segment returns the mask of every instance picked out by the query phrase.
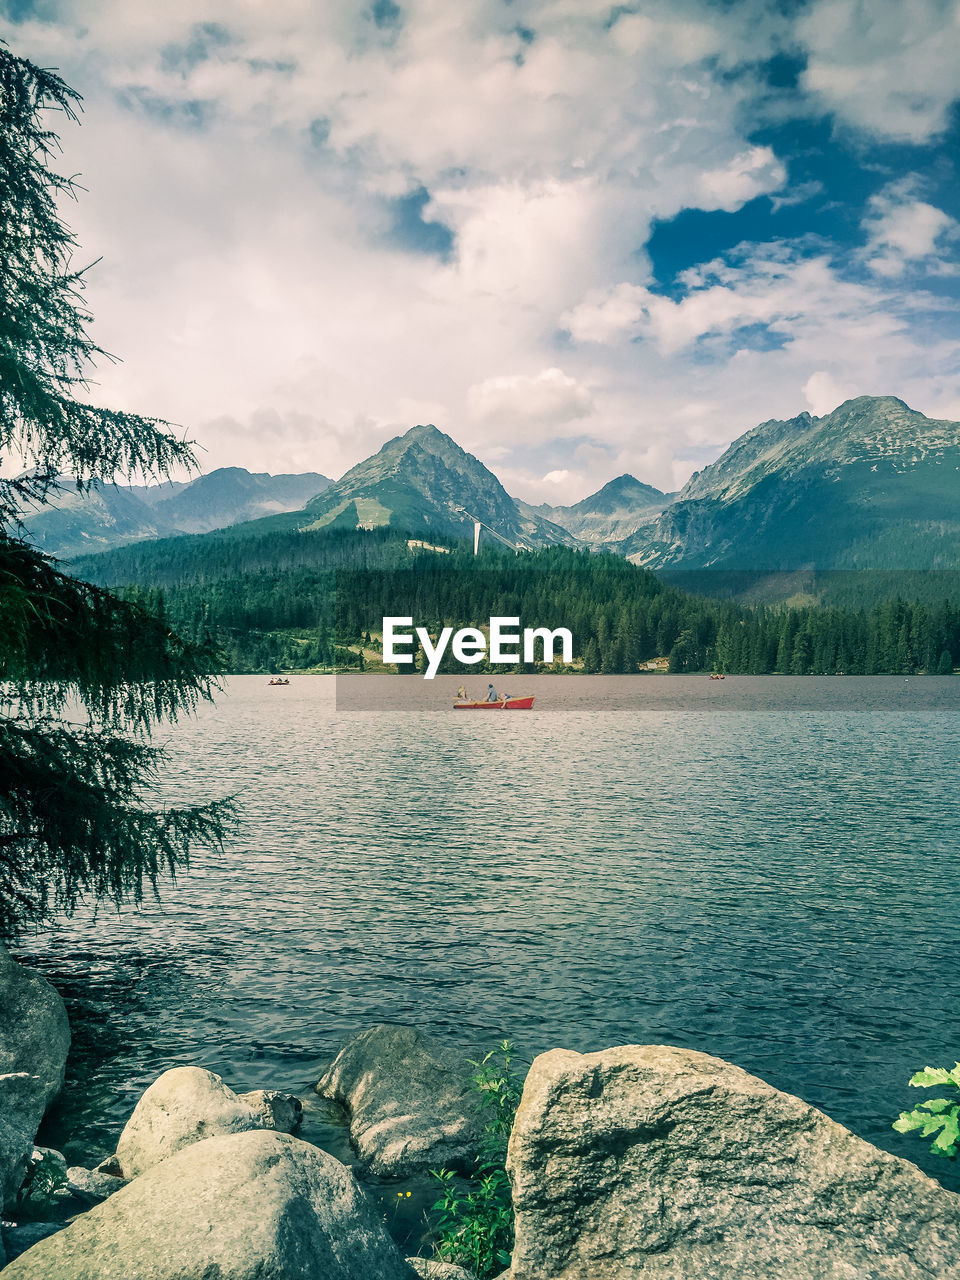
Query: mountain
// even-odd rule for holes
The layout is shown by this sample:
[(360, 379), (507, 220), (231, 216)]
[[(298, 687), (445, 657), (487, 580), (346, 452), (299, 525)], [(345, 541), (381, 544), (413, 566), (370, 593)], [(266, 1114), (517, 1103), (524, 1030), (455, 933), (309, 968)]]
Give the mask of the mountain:
[(577, 539), (536, 512), (511, 498), (493, 473), (433, 425), (419, 425), (386, 443), (379, 452), (348, 471), (342, 478), (307, 503), (302, 529), (318, 529), (326, 526), (347, 528), (387, 526), (414, 531), (426, 530), (463, 537), (469, 535), (476, 519), (509, 543), (519, 546), (578, 545)]
[(639, 481), (628, 473), (614, 478), (595, 493), (571, 506), (552, 506), (542, 504), (529, 510), (563, 528), (583, 541), (599, 544), (623, 540), (657, 517), (677, 495), (665, 493)]
[(71, 480), (63, 478), (59, 492), (50, 494), (45, 505), (34, 512), (27, 510), (23, 517), (25, 536), (47, 554), (61, 558), (102, 551), (140, 540), (161, 538), (179, 531), (166, 523), (129, 488), (96, 482), (85, 492), (79, 492)]
[(25, 513), (26, 536), (48, 554), (63, 558), (101, 551), (138, 541), (212, 530), (276, 513), (299, 509), (310, 498), (332, 482), (320, 473), (272, 476), (265, 473), (252, 474), (242, 468), (222, 468), (188, 482), (170, 482), (149, 486), (121, 486), (97, 482), (82, 494), (68, 478), (62, 479), (60, 492), (39, 510)]
[(960, 567), (960, 423), (926, 418), (897, 398), (862, 396), (844, 403), (819, 419), (804, 413), (786, 421), (768, 420), (736, 440), (717, 461), (692, 477), (676, 498), (654, 521), (621, 542), (618, 549), (635, 563), (654, 568), (775, 570), (818, 569), (932, 569)]
[(172, 495), (159, 498), (153, 505), (157, 518), (187, 533), (200, 533), (273, 514), (300, 509), (308, 500), (332, 484), (331, 480), (319, 473), (283, 474), (251, 473), (240, 467), (227, 467), (201, 476)]

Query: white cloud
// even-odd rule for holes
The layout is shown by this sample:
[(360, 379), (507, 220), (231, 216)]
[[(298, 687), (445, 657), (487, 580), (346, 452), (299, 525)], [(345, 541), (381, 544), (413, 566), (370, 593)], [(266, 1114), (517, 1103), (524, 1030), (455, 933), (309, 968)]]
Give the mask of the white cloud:
[(553, 470), (543, 476), (542, 480), (547, 483), (557, 485), (563, 484), (571, 478), (571, 472), (567, 469)]
[(898, 277), (909, 267), (921, 265), (929, 271), (945, 275), (951, 268), (938, 254), (948, 248), (947, 241), (956, 239), (960, 228), (955, 220), (939, 208), (917, 198), (918, 180), (911, 175), (888, 185), (868, 201), (868, 215), (864, 223), (868, 236), (865, 254), (866, 264), (875, 274), (885, 277)]
[(472, 387), (467, 391), (467, 407), (472, 419), (482, 425), (498, 425), (512, 431), (517, 427), (557, 429), (590, 416), (595, 408), (591, 391), (556, 367), (551, 367), (534, 376), (516, 375), (494, 377)]
[(758, 325), (777, 342), (793, 342), (830, 322), (848, 327), (855, 323), (859, 339), (877, 338), (901, 329), (904, 323), (887, 309), (889, 299), (883, 294), (839, 277), (826, 256), (806, 257), (784, 245), (772, 250), (754, 246), (752, 255), (732, 263), (719, 260), (684, 274), (686, 292), (676, 300), (643, 287), (620, 284), (607, 294), (590, 296), (564, 316), (564, 322), (573, 339), (592, 342), (641, 341), (652, 343), (661, 354), (671, 357), (706, 339), (720, 339), (736, 351), (741, 331)]
[[(103, 258), (87, 283), (97, 340), (125, 361), (99, 370), (101, 402), (168, 417), (201, 442), (207, 467), (237, 462), (258, 470), (318, 469), (334, 476), (416, 421), (432, 421), (492, 464), (517, 488), (574, 499), (624, 470), (668, 488), (762, 416), (795, 414), (813, 375), (826, 370), (838, 383), (893, 391), (928, 411), (957, 398), (948, 345), (909, 338), (915, 298), (891, 299), (883, 276), (874, 288), (846, 283), (825, 254), (809, 262), (787, 245), (777, 258), (757, 249), (689, 275), (670, 298), (655, 291), (644, 249), (654, 222), (691, 208), (732, 211), (763, 192), (779, 207), (802, 193), (784, 184), (784, 157), (751, 142), (760, 90), (751, 69), (797, 35), (810, 51), (811, 92), (851, 123), (867, 125), (873, 96), (879, 132), (938, 127), (948, 89), (943, 59), (932, 46), (928, 87), (916, 68), (932, 37), (936, 6), (908, 0), (918, 38), (901, 57), (899, 18), (885, 0), (862, 59), (852, 6), (819, 0), (835, 41), (759, 2), (724, 7), (695, 0), (648, 0), (640, 13), (618, 12), (605, 0), (405, 0), (399, 29), (381, 32), (364, 6), (174, 0), (162, 6), (120, 4), (120, 0), (50, 0), (56, 20), (0, 25), (15, 50), (62, 71), (86, 96), (83, 128), (64, 128), (65, 168), (80, 171), (88, 193), (66, 211), (88, 258)], [(430, 195), (422, 217), (449, 228), (454, 239), (446, 258), (417, 250), (396, 231), (394, 200), (423, 187)], [(772, 351), (751, 342), (751, 328), (772, 335)], [(562, 485), (541, 479), (552, 471), (569, 473)]]
[(952, 0), (817, 0), (799, 18), (795, 35), (809, 56), (801, 84), (849, 125), (868, 134), (903, 142), (924, 142), (947, 127), (949, 109), (960, 93), (957, 71), (960, 60), (960, 5)]
[(804, 386), (803, 390), (813, 416), (825, 416), (846, 400), (861, 394), (870, 393), (849, 383), (841, 385), (829, 371), (819, 370), (811, 375)]
[(778, 190), (786, 180), (786, 169), (769, 147), (754, 146), (734, 157), (722, 167), (705, 171), (700, 177), (701, 207), (732, 211), (759, 195)]

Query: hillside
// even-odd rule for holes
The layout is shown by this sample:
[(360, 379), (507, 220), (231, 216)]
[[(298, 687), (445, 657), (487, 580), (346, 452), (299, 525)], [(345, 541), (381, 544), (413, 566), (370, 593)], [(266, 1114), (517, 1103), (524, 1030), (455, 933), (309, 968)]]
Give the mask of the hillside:
[[(377, 638), (384, 615), (408, 615), (429, 626), (484, 626), (492, 614), (508, 611), (521, 617), (524, 625), (568, 626), (574, 638), (574, 670), (629, 674), (666, 663), (675, 672), (722, 669), (729, 673), (844, 674), (929, 671), (947, 673), (960, 658), (960, 606), (941, 602), (918, 606), (897, 600), (840, 610), (826, 607), (756, 608), (691, 594), (618, 557), (555, 546), (521, 555), (492, 545), (475, 558), (469, 541), (447, 540), (445, 554), (422, 549), (401, 531), (384, 526), (371, 531), (327, 527), (316, 531), (277, 530), (258, 536), (228, 532), (140, 544), (73, 563), (74, 570), (126, 591), (153, 609), (162, 602), (169, 623), (191, 639), (211, 634), (223, 648), (229, 671), (255, 671), (356, 668), (363, 662), (377, 664)], [(461, 671), (474, 676), (491, 668), (482, 665)]]

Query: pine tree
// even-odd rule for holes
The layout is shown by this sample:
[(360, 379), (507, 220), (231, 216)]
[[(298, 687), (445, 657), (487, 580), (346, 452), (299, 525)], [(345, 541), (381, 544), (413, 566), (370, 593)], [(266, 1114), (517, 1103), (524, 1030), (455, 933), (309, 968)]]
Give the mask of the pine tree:
[(184, 864), (195, 842), (219, 844), (232, 815), (229, 804), (162, 809), (150, 805), (160, 754), (148, 742), (152, 726), (175, 717), (211, 695), (216, 655), (208, 643), (188, 644), (142, 605), (68, 576), (21, 538), (20, 514), (31, 504), (43, 503), (64, 472), (81, 491), (97, 481), (136, 474), (166, 477), (173, 465), (192, 466), (190, 446), (172, 435), (166, 423), (87, 405), (82, 399), (91, 364), (104, 354), (86, 334), (91, 318), (82, 304), (83, 271), (73, 267), (76, 240), (59, 216), (57, 199), (74, 194), (74, 183), (52, 170), (59, 143), (44, 119), (50, 111), (74, 122), (80, 98), (60, 78), (15, 56), (0, 42), (0, 452), (11, 472), (22, 459), (30, 470), (20, 479), (0, 479), (0, 934), (10, 938), (87, 898), (140, 899), (145, 887)]

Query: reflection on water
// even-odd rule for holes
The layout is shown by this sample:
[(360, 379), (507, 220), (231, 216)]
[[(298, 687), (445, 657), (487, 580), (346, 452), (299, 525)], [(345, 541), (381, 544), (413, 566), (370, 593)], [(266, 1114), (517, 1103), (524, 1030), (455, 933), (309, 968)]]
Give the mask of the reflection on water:
[(692, 677), (523, 678), (538, 704), (531, 714), (447, 713), (459, 677), (424, 681), (368, 678), (370, 709), (337, 710), (332, 677), (295, 677), (288, 688), (269, 688), (264, 677), (237, 677), (217, 705), (169, 734), (170, 799), (239, 793), (245, 830), (225, 856), (200, 855), (190, 872), (139, 911), (85, 913), (19, 948), (60, 986), (70, 1002), (75, 1041), (67, 1089), (45, 1137), (79, 1160), (111, 1150), (139, 1092), (167, 1066), (190, 1062), (216, 1070), (235, 1088), (278, 1087), (298, 1092), (310, 1107), (305, 1133), (343, 1158), (349, 1154), (337, 1118), (307, 1091), (347, 1035), (380, 1020), (411, 1022), (470, 1052), (508, 1035), (529, 1055), (560, 1044), (580, 1051), (639, 1041), (686, 1045), (717, 1054), (810, 1101), (870, 1140), (914, 1160), (956, 1187), (953, 1165), (922, 1157), (922, 1143), (889, 1130), (897, 1111), (918, 1097), (905, 1083), (914, 1068), (960, 1057), (949, 979), (960, 945), (956, 764), (960, 751), (960, 680), (729, 678), (723, 683)]

